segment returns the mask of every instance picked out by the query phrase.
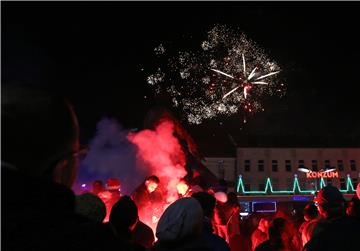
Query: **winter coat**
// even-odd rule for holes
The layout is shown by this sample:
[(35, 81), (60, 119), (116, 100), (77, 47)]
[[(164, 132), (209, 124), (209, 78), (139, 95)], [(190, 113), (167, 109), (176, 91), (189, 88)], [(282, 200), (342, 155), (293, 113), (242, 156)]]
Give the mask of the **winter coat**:
[(360, 219), (353, 217), (343, 216), (343, 217), (329, 221), (329, 224), (319, 233), (308, 241), (305, 246), (303, 250), (306, 251), (332, 251), (339, 250), (356, 251), (360, 250), (359, 239)]
[(104, 250), (119, 246), (115, 239), (114, 235), (109, 231), (102, 224), (94, 222), (75, 213), (75, 195), (71, 190), (62, 185), (50, 181), (37, 178), (24, 176), (15, 171), (2, 168), (2, 249), (7, 251), (18, 250), (34, 250), (38, 251), (47, 250), (84, 250), (88, 251), (97, 250)]
[(213, 234), (213, 230), (211, 222), (211, 220), (205, 217), (204, 222), (202, 236), (203, 240), (204, 238), (205, 243), (209, 244), (213, 249), (215, 251), (230, 251), (230, 248), (226, 241), (222, 238), (217, 235)]
[(213, 251), (216, 250), (212, 248), (209, 243), (204, 242), (203, 238), (197, 237), (190, 237), (190, 236), (178, 242), (157, 242), (152, 250), (153, 251)]

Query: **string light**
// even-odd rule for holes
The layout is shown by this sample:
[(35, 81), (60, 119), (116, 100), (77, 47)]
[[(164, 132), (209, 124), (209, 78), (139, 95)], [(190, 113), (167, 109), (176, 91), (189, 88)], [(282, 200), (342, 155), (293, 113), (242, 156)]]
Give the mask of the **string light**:
[[(292, 190), (273, 190), (272, 183), (270, 177), (268, 177), (266, 181), (265, 188), (263, 191), (245, 191), (245, 187), (242, 179), (242, 175), (239, 175), (237, 186), (237, 191), (238, 193), (247, 194), (269, 194), (267, 193), (276, 194), (296, 194), (296, 191), (301, 194), (313, 194), (318, 191), (316, 190), (305, 190), (301, 189), (298, 179), (296, 174), (295, 173), (293, 183)], [(341, 189), (340, 188), (340, 192), (344, 193), (355, 192), (350, 176), (351, 175), (347, 175), (347, 179), (346, 188), (345, 190)], [(320, 189), (326, 186), (325, 182), (323, 178), (321, 178), (320, 181)]]

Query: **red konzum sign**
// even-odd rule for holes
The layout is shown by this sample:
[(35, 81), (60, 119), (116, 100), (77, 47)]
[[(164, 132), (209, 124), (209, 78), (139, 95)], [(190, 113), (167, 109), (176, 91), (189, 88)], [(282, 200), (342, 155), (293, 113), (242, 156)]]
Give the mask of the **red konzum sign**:
[(306, 173), (306, 178), (339, 178), (339, 173), (337, 171), (333, 171), (331, 172), (310, 172)]

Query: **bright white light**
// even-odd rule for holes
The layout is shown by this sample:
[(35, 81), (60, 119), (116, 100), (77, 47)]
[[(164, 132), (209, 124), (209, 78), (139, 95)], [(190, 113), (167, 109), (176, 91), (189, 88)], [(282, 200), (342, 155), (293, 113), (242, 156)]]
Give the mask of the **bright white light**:
[(243, 73), (245, 77), (246, 75), (246, 64), (244, 54), (242, 54), (243, 66)]
[(332, 169), (327, 169), (323, 172), (331, 172), (337, 170), (334, 168), (330, 168)]
[(85, 188), (86, 186), (86, 184), (82, 184), (81, 187)]
[(234, 92), (239, 88), (241, 87), (239, 86), (236, 87), (227, 93), (223, 96), (223, 99), (230, 95), (230, 94)]
[(244, 96), (245, 100), (247, 96), (247, 89), (248, 88), (244, 87), (244, 92), (243, 90)]
[(234, 79), (234, 77), (228, 74), (216, 69), (210, 69), (213, 71), (221, 74), (230, 78)]
[(312, 171), (306, 168), (298, 168), (298, 171), (307, 173), (310, 172)]
[(266, 82), (260, 81), (256, 81), (252, 83), (254, 84), (267, 85), (269, 84)]
[(255, 80), (260, 80), (265, 78), (279, 73), (281, 71), (275, 71), (277, 72), (272, 72), (268, 74), (261, 76)]
[(248, 78), (248, 80), (252, 80), (251, 79), (255, 74), (255, 70), (256, 72), (257, 67), (255, 67), (250, 74)]

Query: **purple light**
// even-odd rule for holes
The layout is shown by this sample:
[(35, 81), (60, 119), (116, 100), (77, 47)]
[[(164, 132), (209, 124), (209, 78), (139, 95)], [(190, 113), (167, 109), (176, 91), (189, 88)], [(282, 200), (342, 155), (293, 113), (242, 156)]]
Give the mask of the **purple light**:
[[(252, 212), (269, 213), (275, 213), (277, 210), (277, 203), (274, 201), (261, 201), (257, 202), (252, 202)], [(274, 209), (266, 209), (256, 210), (255, 207), (256, 204), (268, 204), (266, 205), (272, 204)]]

